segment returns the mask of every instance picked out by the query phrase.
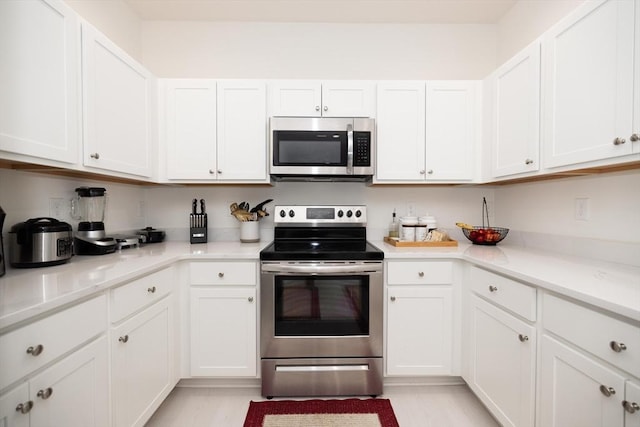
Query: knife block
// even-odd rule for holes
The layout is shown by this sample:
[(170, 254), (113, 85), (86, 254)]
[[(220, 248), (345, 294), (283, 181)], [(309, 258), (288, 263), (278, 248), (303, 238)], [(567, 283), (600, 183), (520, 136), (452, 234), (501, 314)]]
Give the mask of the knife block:
[(193, 214), (193, 212), (190, 216), (190, 244), (203, 243), (207, 243), (208, 239), (207, 232), (207, 214)]

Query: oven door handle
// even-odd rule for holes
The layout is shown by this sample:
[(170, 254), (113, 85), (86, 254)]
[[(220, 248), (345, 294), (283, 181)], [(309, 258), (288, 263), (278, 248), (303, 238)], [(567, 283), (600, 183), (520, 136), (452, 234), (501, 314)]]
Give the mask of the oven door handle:
[(358, 274), (382, 271), (382, 263), (352, 264), (306, 264), (302, 265), (296, 264), (270, 264), (262, 263), (262, 272), (269, 273), (284, 273), (307, 274), (319, 275), (326, 274)]

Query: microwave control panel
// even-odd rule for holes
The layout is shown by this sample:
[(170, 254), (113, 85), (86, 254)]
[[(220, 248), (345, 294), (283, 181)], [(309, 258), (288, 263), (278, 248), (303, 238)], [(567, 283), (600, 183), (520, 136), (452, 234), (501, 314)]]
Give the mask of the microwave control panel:
[(371, 132), (359, 132), (355, 131), (353, 139), (354, 141), (354, 151), (353, 166), (371, 166)]

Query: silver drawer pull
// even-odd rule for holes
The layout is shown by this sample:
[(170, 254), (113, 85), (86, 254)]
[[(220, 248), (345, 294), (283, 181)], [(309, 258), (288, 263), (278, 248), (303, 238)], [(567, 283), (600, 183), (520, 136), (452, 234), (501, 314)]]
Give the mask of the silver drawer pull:
[(223, 278), (224, 277), (224, 273), (223, 272), (219, 272), (218, 275), (219, 278)]
[(128, 335), (124, 335), (124, 336), (119, 337), (118, 341), (123, 343), (127, 343), (129, 339)]
[(36, 395), (44, 400), (45, 400), (51, 397), (53, 391), (51, 387), (48, 388), (43, 390), (39, 390)]
[(22, 413), (22, 414), (26, 414), (30, 412), (30, 411), (33, 407), (33, 402), (31, 401), (26, 401), (28, 402), (18, 404), (16, 408), (16, 411)]
[(100, 158), (100, 154), (98, 153), (91, 153), (90, 156), (90, 158), (98, 160)]
[(638, 411), (640, 411), (640, 405), (639, 405), (635, 402), (631, 402), (624, 400), (622, 403), (622, 405), (627, 412), (631, 414), (633, 414)]
[(518, 337), (521, 342), (525, 342), (529, 340), (529, 337), (527, 335), (519, 334)]
[(424, 278), (424, 272), (420, 271), (422, 272), (418, 272), (418, 276), (422, 278), (423, 276)]
[(156, 287), (154, 286), (151, 287), (146, 290), (150, 293), (155, 293), (156, 291)]
[(252, 297), (248, 297), (248, 302), (252, 303), (254, 300), (254, 298)]
[(44, 348), (43, 345), (38, 344), (40, 345), (34, 346), (36, 347), (30, 346), (26, 351), (27, 354), (31, 354), (32, 356), (36, 356), (40, 355), (43, 351)]
[(613, 144), (616, 145), (621, 145), (626, 143), (626, 140), (624, 138), (620, 138), (618, 137), (614, 139)]
[(615, 395), (616, 392), (614, 388), (610, 387), (606, 387), (605, 385), (601, 385), (599, 388), (601, 392), (604, 396), (609, 397), (613, 395)]
[(396, 297), (395, 296), (391, 296), (390, 299), (393, 303), (394, 302), (396, 301)]
[(497, 287), (493, 285), (489, 285), (489, 291), (491, 292), (495, 292), (499, 289)]
[(623, 343), (619, 343), (615, 341), (611, 341), (609, 345), (612, 350), (617, 353), (619, 353), (627, 349), (626, 345)]

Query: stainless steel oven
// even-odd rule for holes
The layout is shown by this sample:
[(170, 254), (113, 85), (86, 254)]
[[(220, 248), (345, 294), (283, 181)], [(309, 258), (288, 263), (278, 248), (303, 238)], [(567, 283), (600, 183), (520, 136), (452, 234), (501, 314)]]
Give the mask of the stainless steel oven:
[(276, 226), (274, 243), (261, 252), (261, 348), (262, 392), (264, 396), (358, 395), (380, 395), (382, 391), (383, 283), (383, 253), (366, 241), (366, 211), (364, 207), (289, 206), (276, 208)]

